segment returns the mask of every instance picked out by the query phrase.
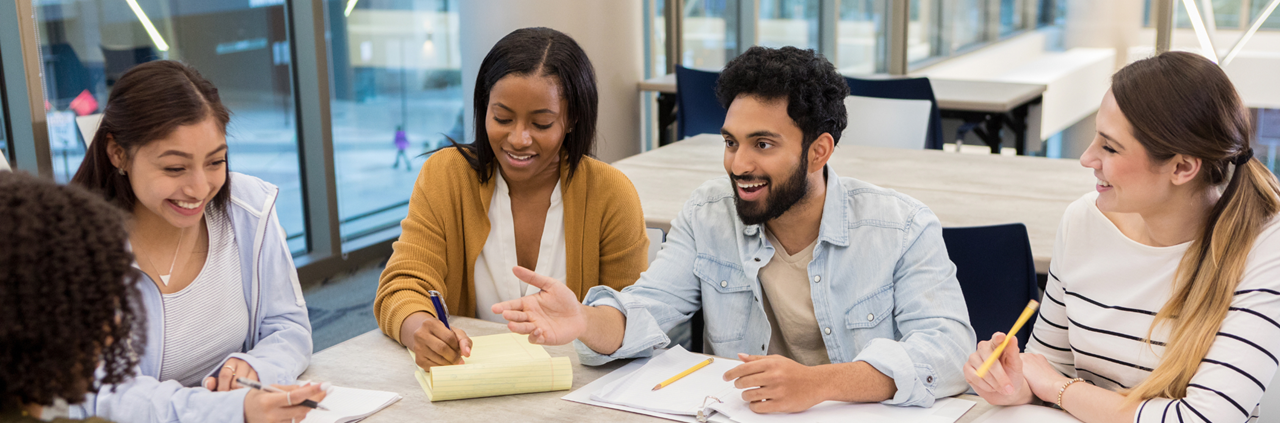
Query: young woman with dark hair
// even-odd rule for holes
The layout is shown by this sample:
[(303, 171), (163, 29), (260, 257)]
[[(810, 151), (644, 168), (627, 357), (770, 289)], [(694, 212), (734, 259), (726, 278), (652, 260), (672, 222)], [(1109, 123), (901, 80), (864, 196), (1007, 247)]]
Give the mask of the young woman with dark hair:
[(628, 179), (619, 171), (590, 157), (595, 140), (598, 103), (594, 70), (584, 51), (569, 36), (548, 28), (524, 28), (508, 34), (495, 45), (481, 63), (474, 94), (475, 142), (448, 147), (435, 153), (424, 164), (412, 194), (407, 218), (402, 223), (402, 234), (381, 277), (375, 304), (379, 325), (386, 334), (414, 351), (421, 368), (457, 363), (469, 354), (470, 340), (461, 329), (448, 330), (436, 317), (427, 291), (439, 291), (453, 314), (505, 323), (491, 308), (493, 304), (537, 292), (511, 273), (518, 265), (562, 281), (581, 298), (592, 286), (605, 285), (619, 289), (633, 283), (647, 267), (647, 240), (638, 195)]
[(70, 183), (96, 191), (127, 212), (130, 219), (128, 242), (145, 283), (140, 284), (147, 323), (147, 342), (142, 349), (137, 378), (101, 389), (82, 411), (115, 420), (135, 422), (193, 419), (200, 421), (300, 421), (308, 409), (292, 405), (305, 398), (324, 396), (317, 386), (300, 388), (297, 398), (241, 388), (233, 380), (244, 377), (270, 384), (292, 384), (307, 366), (312, 349), (310, 324), (289, 249), (274, 209), (279, 189), (261, 180), (228, 171), (226, 133), (230, 114), (220, 101), (217, 89), (192, 68), (175, 61), (154, 61), (137, 66), (126, 73), (113, 88), (88, 154)]
[(1280, 186), (1272, 173), (1253, 157), (1251, 117), (1221, 67), (1193, 53), (1169, 52), (1131, 64), (1115, 74), (1097, 116), (1097, 136), (1080, 161), (1098, 176), (1097, 190), (1069, 206), (1059, 228), (1044, 301), (1025, 354), (1009, 347), (987, 375), (979, 379), (974, 372), (1004, 338), (1000, 333), (979, 344), (964, 371), (975, 392), (994, 404), (1021, 404), (1037, 399), (1056, 404), (1085, 422), (1256, 421), (1262, 394), (1276, 372), (1280, 339), (1280, 227), (1275, 220), (1280, 207)]
[(138, 360), (128, 346), (145, 342), (135, 272), (130, 265), (134, 259), (126, 248), (127, 235), (122, 213), (97, 196), (75, 187), (60, 186), (28, 175), (0, 172), (0, 261), (0, 422), (35, 422), (67, 417), (67, 404), (80, 404), (95, 387), (95, 369), (101, 370), (100, 384), (116, 384), (130, 379)]

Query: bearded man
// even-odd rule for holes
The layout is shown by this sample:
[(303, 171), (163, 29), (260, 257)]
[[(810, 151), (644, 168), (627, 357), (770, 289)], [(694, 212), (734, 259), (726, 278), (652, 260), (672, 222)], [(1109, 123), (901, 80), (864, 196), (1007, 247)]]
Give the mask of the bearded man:
[(729, 177), (708, 181), (695, 191), (673, 223), (662, 252), (635, 284), (619, 292), (604, 286), (592, 288), (581, 304), (562, 283), (518, 267), (517, 276), (543, 292), (493, 306), (517, 333), (530, 334), (533, 342), (556, 345), (576, 341), (582, 363), (595, 366), (616, 359), (648, 356), (670, 342), (665, 333), (702, 310), (705, 319), (704, 352), (719, 356), (736, 356), (745, 362), (724, 374), (725, 380), (733, 380), (754, 412), (800, 412), (824, 401), (873, 402), (906, 406), (932, 406), (934, 399), (959, 394), (967, 387), (961, 368), (977, 343), (953, 265), (946, 251), (938, 219), (925, 205), (903, 194), (837, 174), (826, 166), (846, 125), (846, 82), (829, 61), (807, 49), (753, 47), (727, 65), (716, 84), (717, 97), (728, 112), (721, 131), (725, 141), (724, 167)]

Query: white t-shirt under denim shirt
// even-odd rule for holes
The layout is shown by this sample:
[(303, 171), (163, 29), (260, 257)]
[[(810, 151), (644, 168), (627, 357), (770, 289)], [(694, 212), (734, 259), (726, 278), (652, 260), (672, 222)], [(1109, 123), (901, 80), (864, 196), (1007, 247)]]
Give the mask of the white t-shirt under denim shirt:
[[(1156, 314), (1171, 297), (1175, 271), (1191, 242), (1167, 247), (1152, 247), (1129, 239), (1096, 207), (1097, 192), (1085, 195), (1068, 207), (1060, 224), (1055, 243), (1047, 287), (1027, 351), (1045, 355), (1055, 368), (1069, 377), (1080, 377), (1098, 386), (1115, 391), (1131, 388), (1143, 381), (1158, 364), (1169, 336), (1169, 324), (1152, 333), (1150, 346), (1144, 342)], [(1246, 269), (1234, 295), (1230, 309), (1213, 344), (1187, 388), (1185, 398), (1174, 400), (1155, 397), (1140, 404), (1135, 422), (1256, 421), (1263, 392), (1276, 372), (1280, 343), (1280, 227), (1274, 219), (1264, 226), (1247, 258)]]
[[(476, 318), (504, 324), (508, 322), (500, 315), (491, 312), (492, 304), (511, 300), (538, 293), (539, 289), (521, 281), (511, 271), (518, 263), (516, 251), (515, 230), (510, 198), (509, 188), (500, 172), (493, 172), (496, 185), (488, 212), (490, 231), (481, 252), (477, 257), (474, 266), (474, 281), (476, 293)], [(564, 225), (564, 213), (560, 185), (558, 181), (553, 190), (543, 228), (536, 268), (531, 270), (554, 279), (562, 283), (567, 279), (566, 248)]]

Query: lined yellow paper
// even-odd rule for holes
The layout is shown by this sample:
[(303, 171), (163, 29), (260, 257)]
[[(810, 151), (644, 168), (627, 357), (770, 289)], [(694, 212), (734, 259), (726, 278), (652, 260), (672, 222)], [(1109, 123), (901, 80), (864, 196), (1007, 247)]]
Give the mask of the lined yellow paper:
[(526, 336), (513, 333), (472, 337), (473, 344), (470, 357), (464, 359), (466, 364), (434, 367), (430, 373), (417, 367), (415, 375), (430, 401), (437, 401), (563, 390), (572, 388), (572, 367), (569, 357), (552, 357), (540, 346), (529, 343)]

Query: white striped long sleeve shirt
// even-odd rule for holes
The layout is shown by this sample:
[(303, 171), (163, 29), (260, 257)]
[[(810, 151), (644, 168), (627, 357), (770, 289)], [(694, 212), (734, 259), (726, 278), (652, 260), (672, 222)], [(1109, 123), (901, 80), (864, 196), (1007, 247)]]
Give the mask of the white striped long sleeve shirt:
[[(1133, 387), (1143, 381), (1158, 364), (1169, 332), (1167, 323), (1151, 334), (1151, 345), (1144, 342), (1156, 314), (1170, 298), (1175, 270), (1190, 243), (1167, 247), (1151, 247), (1128, 239), (1095, 205), (1097, 193), (1089, 193), (1069, 206), (1062, 220), (1055, 243), (1047, 287), (1027, 351), (1042, 354), (1064, 375), (1083, 378), (1094, 385), (1116, 391)], [(1280, 227), (1274, 219), (1264, 227), (1247, 259), (1245, 273), (1234, 294), (1231, 307), (1210, 350), (1192, 378), (1183, 399), (1154, 398), (1143, 402), (1134, 416), (1134, 422), (1256, 422), (1260, 401), (1277, 369), (1280, 346)]]

